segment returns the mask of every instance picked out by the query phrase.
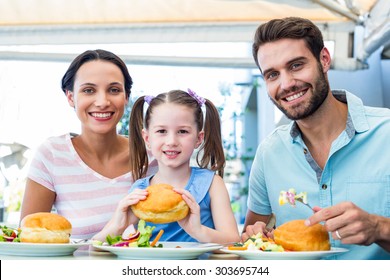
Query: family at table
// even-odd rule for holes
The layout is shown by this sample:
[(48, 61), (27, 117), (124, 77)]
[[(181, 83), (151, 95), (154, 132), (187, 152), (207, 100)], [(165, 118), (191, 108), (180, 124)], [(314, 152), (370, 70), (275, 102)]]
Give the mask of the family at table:
[[(322, 222), (329, 233), (332, 246), (346, 248), (348, 252), (334, 257), (341, 259), (390, 259), (390, 151), (387, 147), (390, 133), (390, 109), (364, 106), (360, 98), (345, 90), (331, 90), (327, 74), (331, 66), (331, 57), (318, 27), (308, 20), (296, 16), (268, 21), (257, 28), (253, 43), (253, 57), (265, 81), (269, 98), (292, 122), (277, 128), (259, 144), (251, 170), (249, 181), (248, 209), (243, 232), (239, 233), (223, 178), (226, 161), (222, 144), (220, 116), (214, 104), (195, 89), (178, 89), (139, 97), (133, 104), (129, 124), (129, 137), (117, 134), (117, 126), (129, 101), (133, 81), (125, 64), (117, 55), (105, 50), (88, 50), (77, 56), (71, 63), (62, 79), (62, 89), (70, 105), (80, 121), (81, 133), (77, 135), (71, 133), (49, 138), (39, 147), (31, 164), (22, 205), (21, 219), (30, 213), (56, 211), (72, 223), (72, 238), (104, 240), (107, 235), (120, 235), (128, 225), (138, 223), (130, 208), (149, 195), (145, 189), (148, 185), (162, 183), (172, 185), (189, 207), (189, 213), (184, 219), (165, 225), (162, 241), (190, 241), (219, 243), (238, 242), (260, 232), (272, 238), (273, 232), (265, 229), (266, 222), (273, 212), (277, 218), (276, 226), (298, 219), (304, 219), (308, 227)], [(280, 191), (291, 187), (306, 192), (313, 211), (305, 207), (282, 207), (277, 203)], [(197, 166), (190, 166), (190, 160), (195, 152)]]

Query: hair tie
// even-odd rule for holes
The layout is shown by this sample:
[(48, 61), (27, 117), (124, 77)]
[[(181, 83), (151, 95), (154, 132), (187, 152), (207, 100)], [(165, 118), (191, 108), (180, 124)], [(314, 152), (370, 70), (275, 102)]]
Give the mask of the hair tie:
[(188, 93), (191, 97), (195, 99), (200, 106), (204, 105), (206, 101), (206, 99), (198, 95), (193, 91), (190, 89), (188, 89)]
[(144, 101), (150, 105), (151, 101), (155, 98), (153, 97), (155, 96), (148, 95), (144, 96)]

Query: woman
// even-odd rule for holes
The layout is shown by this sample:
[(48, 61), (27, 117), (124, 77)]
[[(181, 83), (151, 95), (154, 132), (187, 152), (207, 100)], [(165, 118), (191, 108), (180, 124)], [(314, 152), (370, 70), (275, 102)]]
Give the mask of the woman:
[(69, 105), (73, 107), (81, 123), (81, 135), (68, 134), (50, 138), (39, 147), (33, 160), (29, 172), (22, 206), (21, 219), (29, 214), (37, 212), (50, 212), (54, 206), (57, 212), (68, 219), (72, 225), (72, 238), (90, 238), (102, 229), (107, 222), (112, 216), (120, 199), (126, 194), (133, 182), (129, 164), (129, 144), (127, 138), (117, 134), (116, 126), (122, 117), (130, 96), (132, 81), (125, 64), (119, 57), (112, 53), (104, 50), (89, 50), (76, 57), (69, 67), (62, 79), (62, 88), (67, 98)]

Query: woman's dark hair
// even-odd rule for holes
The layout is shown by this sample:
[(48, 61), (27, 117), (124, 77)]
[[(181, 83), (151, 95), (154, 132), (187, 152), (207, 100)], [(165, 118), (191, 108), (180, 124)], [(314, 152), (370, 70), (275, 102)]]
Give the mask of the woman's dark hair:
[(132, 107), (129, 124), (130, 150), (130, 162), (133, 179), (136, 180), (145, 176), (149, 165), (147, 152), (142, 135), (142, 128), (148, 129), (151, 117), (155, 108), (164, 104), (170, 103), (185, 106), (193, 110), (194, 116), (198, 131), (204, 130), (204, 140), (198, 151), (196, 158), (199, 167), (206, 168), (216, 171), (219, 176), (223, 177), (225, 163), (225, 159), (222, 142), (221, 131), (221, 124), (218, 110), (210, 100), (206, 99), (204, 105), (206, 110), (204, 118), (202, 108), (198, 101), (187, 92), (180, 90), (173, 90), (166, 93), (162, 93), (152, 98), (144, 115), (145, 96), (138, 98)]
[(320, 62), (320, 54), (324, 46), (323, 38), (320, 30), (314, 23), (309, 20), (297, 17), (288, 17), (281, 19), (274, 19), (259, 26), (256, 31), (252, 48), (252, 54), (256, 64), (260, 68), (257, 57), (258, 51), (261, 45), (271, 42), (286, 38), (291, 39), (303, 39), (306, 45), (316, 59)]
[(61, 87), (64, 93), (68, 90), (73, 92), (73, 88), (76, 75), (77, 72), (82, 65), (87, 62), (97, 60), (102, 60), (110, 62), (114, 64), (119, 67), (124, 77), (126, 98), (129, 98), (133, 82), (125, 63), (116, 55), (111, 52), (104, 50), (98, 49), (96, 50), (88, 50), (79, 55), (73, 60), (68, 69), (64, 75), (61, 82)]

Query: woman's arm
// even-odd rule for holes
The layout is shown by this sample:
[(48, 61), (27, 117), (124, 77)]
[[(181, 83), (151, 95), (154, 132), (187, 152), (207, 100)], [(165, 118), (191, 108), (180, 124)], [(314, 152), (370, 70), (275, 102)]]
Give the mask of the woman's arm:
[(21, 215), (20, 220), (22, 220), (26, 215), (38, 212), (50, 212), (53, 206), (56, 197), (56, 193), (30, 179), (27, 179), (21, 210)]

